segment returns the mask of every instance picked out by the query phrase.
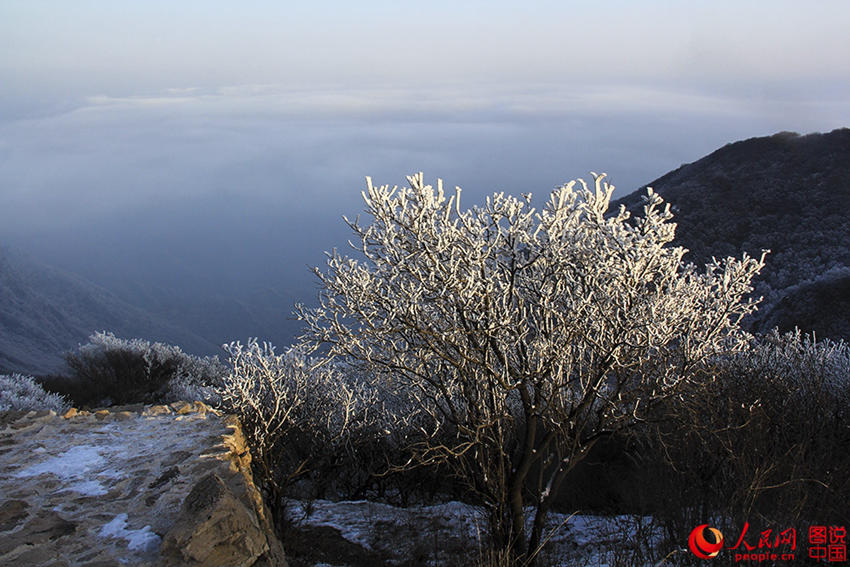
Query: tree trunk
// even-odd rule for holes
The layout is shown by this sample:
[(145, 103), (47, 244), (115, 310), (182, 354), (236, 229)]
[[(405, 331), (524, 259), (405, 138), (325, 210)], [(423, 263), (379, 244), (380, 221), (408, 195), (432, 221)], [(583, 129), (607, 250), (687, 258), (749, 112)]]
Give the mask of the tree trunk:
[[(582, 461), (599, 439), (595, 438), (587, 443), (575, 454), (560, 461), (560, 465), (552, 474), (545, 490), (541, 493), (528, 546), (530, 552), (536, 554), (543, 540), (543, 531), (545, 527), (545, 520), (554, 498), (559, 493), (561, 484), (568, 474), (578, 463)], [(533, 562), (527, 565), (532, 566)]]
[(525, 535), (525, 522), (522, 495), (522, 484), (524, 480), (515, 479), (514, 481), (518, 485), (511, 490), (510, 509), (511, 518), (510, 537), (507, 551), (510, 551), (512, 556), (524, 557), (527, 552), (527, 543)]

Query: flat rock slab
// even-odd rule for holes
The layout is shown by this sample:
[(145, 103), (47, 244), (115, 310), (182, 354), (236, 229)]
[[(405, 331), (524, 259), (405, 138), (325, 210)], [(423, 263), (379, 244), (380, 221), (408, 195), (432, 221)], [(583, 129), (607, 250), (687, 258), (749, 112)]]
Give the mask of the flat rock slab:
[[(178, 403), (168, 406), (109, 408), (92, 413), (73, 410), (61, 417), (49, 412), (11, 413), (0, 416), (0, 564), (53, 566), (102, 565), (206, 565), (212, 557), (227, 557), (230, 565), (249, 566), (260, 560), (272, 565), (285, 565), (282, 549), (273, 534), (266, 509), (250, 475), (250, 456), (237, 420), (221, 415), (200, 403)], [(208, 486), (216, 487), (215, 499), (224, 503), (207, 518), (193, 518), (185, 513), (184, 501), (191, 492), (194, 503)], [(244, 533), (221, 542), (213, 538), (223, 530), (214, 522), (228, 523), (232, 509), (240, 510), (239, 527)]]

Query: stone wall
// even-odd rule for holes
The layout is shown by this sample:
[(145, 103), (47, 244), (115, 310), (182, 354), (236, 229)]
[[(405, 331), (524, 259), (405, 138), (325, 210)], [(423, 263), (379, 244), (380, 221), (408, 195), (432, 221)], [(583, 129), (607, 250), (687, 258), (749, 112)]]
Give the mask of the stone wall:
[(62, 417), (50, 412), (0, 412), (0, 565), (72, 566), (163, 565), (258, 567), (286, 565), (281, 544), (274, 535), (269, 514), (252, 479), (249, 452), (237, 419), (222, 415), (202, 404), (181, 402), (167, 406), (136, 406), (116, 407), (93, 412), (71, 410)]

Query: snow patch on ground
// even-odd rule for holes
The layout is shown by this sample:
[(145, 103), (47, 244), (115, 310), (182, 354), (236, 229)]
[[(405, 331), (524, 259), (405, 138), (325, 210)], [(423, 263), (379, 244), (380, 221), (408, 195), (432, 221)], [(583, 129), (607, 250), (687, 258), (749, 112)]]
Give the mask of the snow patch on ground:
[(102, 470), (107, 463), (99, 448), (91, 445), (77, 445), (57, 456), (51, 457), (44, 461), (16, 473), (15, 477), (20, 478), (36, 476), (43, 474), (51, 474), (57, 477), (65, 483), (65, 490), (68, 490), (91, 496), (99, 496), (107, 493), (106, 488), (96, 480), (91, 479), (91, 475), (114, 477), (118, 472), (111, 470)]
[(316, 500), (308, 503), (294, 500), (287, 503), (287, 512), (292, 519), (298, 523), (314, 527), (329, 527), (335, 529), (347, 540), (371, 551), (379, 551), (381, 536), (394, 527), (400, 530), (409, 530), (422, 534), (433, 530), (446, 531), (457, 534), (468, 540), (476, 541), (484, 535), (484, 516), (477, 507), (459, 502), (450, 502), (436, 505), (401, 508), (382, 503), (363, 500), (334, 502), (325, 500)]
[(151, 552), (159, 549), (161, 538), (156, 534), (151, 531), (151, 527), (147, 525), (140, 529), (134, 530), (126, 529), (128, 516), (125, 512), (118, 515), (112, 520), (101, 528), (99, 535), (101, 537), (108, 537), (128, 540), (128, 550), (143, 552)]
[[(334, 528), (346, 540), (368, 550), (390, 558), (390, 562), (398, 564), (417, 558), (422, 564), (439, 565), (446, 564), (446, 560), (456, 561), (459, 553), (468, 553), (473, 561), (486, 535), (486, 513), (481, 507), (454, 501), (436, 505), (402, 508), (372, 501), (344, 501), (336, 502), (325, 500), (304, 501), (292, 500), (287, 503), (287, 515), (297, 526)], [(547, 544), (544, 554), (549, 565), (592, 565), (601, 567), (609, 564), (611, 551), (617, 546), (634, 539), (636, 528), (649, 525), (651, 518), (638, 516), (609, 516), (550, 513), (544, 534)], [(526, 528), (530, 529), (533, 518), (529, 509)]]

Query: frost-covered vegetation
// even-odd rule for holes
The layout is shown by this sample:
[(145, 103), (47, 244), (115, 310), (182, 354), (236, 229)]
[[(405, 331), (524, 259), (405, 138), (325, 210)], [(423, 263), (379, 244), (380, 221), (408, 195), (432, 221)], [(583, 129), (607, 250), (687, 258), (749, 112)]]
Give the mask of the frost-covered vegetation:
[(245, 346), (237, 341), (223, 346), (229, 355), (230, 371), (223, 377), (219, 391), (223, 406), (239, 416), (251, 446), (254, 467), (262, 479), (278, 524), (282, 523), (283, 499), (286, 489), (302, 479), (317, 487), (328, 482), (332, 469), (347, 458), (348, 467), (355, 468), (352, 446), (365, 436), (371, 438), (384, 419), (385, 403), (379, 398), (379, 392), (350, 374), (344, 374), (332, 366), (317, 367), (296, 347), (278, 355), (273, 345), (252, 339)]
[(850, 349), (844, 344), (815, 338), (797, 332), (782, 334), (776, 332), (753, 338), (748, 348), (732, 357), (717, 359), (711, 379), (695, 388), (689, 396), (670, 401), (659, 415), (661, 422), (649, 432), (656, 440), (645, 447), (645, 474), (654, 478), (655, 494), (668, 500), (672, 505), (654, 511), (659, 520), (665, 522), (672, 536), (682, 537), (688, 525), (700, 518), (723, 518), (722, 524), (739, 526), (756, 518), (763, 524), (793, 526), (805, 521), (847, 523), (850, 503), (850, 452)]
[(67, 353), (65, 359), (69, 372), (69, 376), (53, 376), (43, 379), (43, 383), (51, 389), (65, 394), (77, 404), (85, 406), (138, 403), (158, 403), (182, 400), (198, 400), (215, 404), (219, 402), (216, 387), (228, 370), (216, 357), (197, 357), (183, 352), (179, 347), (137, 338), (124, 340), (108, 332), (96, 332), (75, 351)]
[[(737, 537), (746, 522), (754, 534), (766, 527), (802, 527), (811, 523), (846, 525), (850, 495), (850, 455), (850, 350), (845, 344), (816, 340), (802, 333), (772, 334), (752, 338), (741, 351), (711, 360), (712, 372), (657, 408), (653, 418), (629, 436), (613, 436), (605, 452), (591, 452), (591, 471), (618, 467), (610, 451), (626, 452), (633, 467), (581, 480), (573, 474), (567, 479), (588, 492), (580, 508), (561, 498), (543, 528), (547, 539), (537, 562), (544, 565), (699, 565), (687, 549), (687, 538), (693, 527), (709, 521), (729, 537)], [(486, 507), (480, 499), (468, 498), (464, 504), (456, 502), (399, 508), (368, 502), (289, 501), (291, 549), (315, 560), (345, 557), (402, 564), (406, 561), (438, 565), (516, 565), (490, 546)], [(308, 540), (311, 528), (333, 526), (347, 542), (328, 541), (321, 553), (311, 552)], [(534, 518), (533, 508), (525, 508), (524, 518), (530, 531)], [(614, 490), (622, 497), (612, 503), (604, 498)], [(607, 512), (608, 517), (593, 516), (592, 510)], [(295, 558), (293, 565), (313, 565)], [(417, 491), (416, 484), (407, 484), (407, 491)]]
[(11, 410), (51, 410), (57, 413), (61, 413), (67, 410), (69, 405), (66, 399), (59, 394), (47, 392), (34, 378), (18, 374), (0, 375), (0, 411)]

